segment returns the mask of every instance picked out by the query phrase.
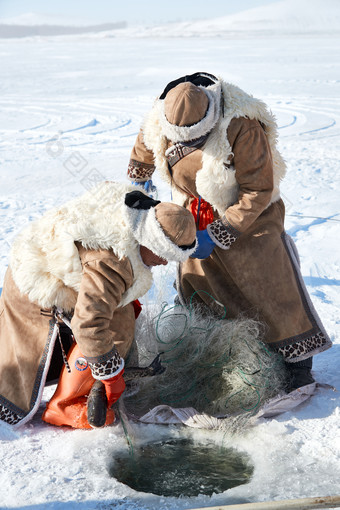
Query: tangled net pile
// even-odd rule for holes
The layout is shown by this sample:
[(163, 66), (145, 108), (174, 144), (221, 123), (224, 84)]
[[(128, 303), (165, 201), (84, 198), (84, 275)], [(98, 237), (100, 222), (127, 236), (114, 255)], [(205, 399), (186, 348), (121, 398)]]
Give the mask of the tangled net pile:
[(219, 417), (255, 414), (261, 405), (270, 398), (277, 395), (284, 386), (285, 372), (282, 357), (272, 351), (260, 340), (263, 330), (261, 323), (250, 319), (227, 320), (223, 317), (218, 318), (205, 308), (194, 306), (185, 307), (164, 305), (159, 313), (152, 318), (149, 313), (143, 314), (143, 321), (139, 322), (136, 334), (136, 344), (139, 366), (147, 366), (160, 352), (162, 365), (166, 368), (165, 372), (150, 378), (140, 379), (134, 392), (127, 392), (124, 402), (127, 411), (136, 416), (141, 416), (157, 405), (165, 404), (176, 408), (193, 407), (199, 412)]

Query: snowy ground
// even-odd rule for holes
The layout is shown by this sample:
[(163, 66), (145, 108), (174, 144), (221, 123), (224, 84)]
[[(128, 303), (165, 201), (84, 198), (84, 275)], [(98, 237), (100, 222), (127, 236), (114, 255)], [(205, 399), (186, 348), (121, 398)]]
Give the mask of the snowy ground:
[[(333, 348), (315, 358), (314, 373), (317, 381), (335, 386), (339, 391), (321, 388), (310, 401), (294, 411), (259, 424), (245, 434), (232, 439), (232, 444), (250, 455), (255, 466), (254, 476), (249, 483), (212, 497), (166, 498), (136, 492), (108, 476), (107, 466), (116, 449), (123, 446), (125, 440), (121, 426), (95, 431), (74, 431), (53, 428), (41, 423), (39, 416), (30, 424), (15, 433), (1, 425), (0, 508), (45, 509), (179, 509), (277, 499), (332, 495), (340, 493), (339, 375), (340, 351), (339, 289), (340, 281), (339, 239), (340, 235), (339, 189), (340, 185), (340, 35), (267, 37), (159, 39), (151, 38), (82, 37), (42, 38), (0, 41), (1, 89), (0, 148), (1, 179), (0, 194), (0, 288), (7, 267), (10, 244), (19, 230), (46, 210), (80, 193), (97, 179), (124, 180), (131, 148), (143, 117), (155, 97), (171, 79), (196, 71), (206, 71), (218, 74), (268, 103), (276, 115), (280, 129), (280, 147), (290, 169), (282, 189), (287, 209), (287, 229), (296, 241), (301, 257), (302, 272), (312, 299), (334, 343)], [(136, 442), (179, 432), (149, 425), (135, 429)], [(168, 189), (156, 179), (162, 199), (170, 199)], [(191, 431), (196, 441), (206, 437), (206, 432)], [(215, 433), (216, 445), (223, 439)], [(228, 438), (223, 437), (224, 444), (228, 446)]]

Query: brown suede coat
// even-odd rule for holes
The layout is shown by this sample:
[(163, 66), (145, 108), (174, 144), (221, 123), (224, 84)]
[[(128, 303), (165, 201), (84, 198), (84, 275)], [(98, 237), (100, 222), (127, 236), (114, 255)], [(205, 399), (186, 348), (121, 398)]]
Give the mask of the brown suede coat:
[[(231, 160), (224, 164), (234, 166), (236, 179), (239, 188), (237, 200), (227, 208), (222, 219), (223, 223), (236, 232), (237, 237), (228, 250), (216, 246), (211, 256), (204, 260), (190, 259), (182, 264), (177, 284), (179, 295), (184, 301), (192, 298), (218, 309), (217, 301), (226, 307), (227, 318), (234, 318), (243, 315), (259, 318), (266, 326), (264, 340), (285, 357), (286, 361), (296, 362), (307, 358), (330, 347), (331, 343), (311, 302), (301, 276), (297, 252), (292, 239), (284, 233), (284, 205), (281, 199), (270, 203), (273, 186), (273, 165), (271, 151), (262, 125), (257, 120), (240, 117), (231, 119), (226, 135), (232, 150)], [(202, 147), (180, 159), (172, 168), (172, 185), (187, 196), (186, 206), (198, 195), (196, 188), (196, 174), (202, 167)], [(132, 151), (128, 175), (131, 180), (150, 179), (155, 168), (153, 152), (145, 147), (141, 130)], [(222, 218), (215, 209), (215, 219)]]
[[(12, 425), (21, 424), (29, 420), (38, 408), (54, 348), (60, 349), (57, 337), (56, 321), (51, 310), (42, 310), (37, 304), (30, 302), (26, 295), (20, 293), (14, 282), (10, 268), (6, 272), (0, 303), (0, 419)], [(127, 257), (121, 260), (110, 250), (87, 250), (76, 242), (83, 269), (81, 283), (71, 323), (74, 336), (83, 354), (96, 360), (106, 356), (116, 348), (122, 357), (126, 356), (134, 338), (135, 318), (133, 305), (129, 304), (123, 307), (118, 307), (124, 292), (133, 284), (133, 273), (131, 265)]]

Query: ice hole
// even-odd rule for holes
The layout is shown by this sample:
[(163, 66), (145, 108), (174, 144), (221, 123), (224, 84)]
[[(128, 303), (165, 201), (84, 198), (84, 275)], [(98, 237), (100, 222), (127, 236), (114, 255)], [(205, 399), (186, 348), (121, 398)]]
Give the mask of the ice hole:
[(188, 438), (172, 439), (148, 443), (128, 451), (115, 452), (114, 458), (109, 468), (110, 475), (136, 491), (158, 495), (176, 497), (185, 496), (189, 497), (201, 494), (210, 495), (223, 492), (233, 487), (248, 483), (253, 473), (254, 468), (247, 455), (229, 447), (222, 447), (214, 443), (199, 443)]

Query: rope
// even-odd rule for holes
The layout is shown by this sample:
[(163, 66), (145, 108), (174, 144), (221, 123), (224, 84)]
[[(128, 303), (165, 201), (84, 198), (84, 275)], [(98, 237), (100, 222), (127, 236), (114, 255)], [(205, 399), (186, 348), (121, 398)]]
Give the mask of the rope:
[[(121, 421), (125, 437), (128, 446), (129, 452), (129, 453), (133, 458), (134, 456), (134, 447), (131, 439), (129, 434), (124, 420), (122, 416), (123, 413), (121, 411), (118, 406), (116, 410), (120, 420)], [(129, 420), (126, 417), (127, 421)]]

